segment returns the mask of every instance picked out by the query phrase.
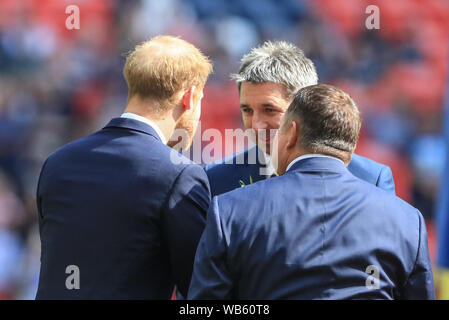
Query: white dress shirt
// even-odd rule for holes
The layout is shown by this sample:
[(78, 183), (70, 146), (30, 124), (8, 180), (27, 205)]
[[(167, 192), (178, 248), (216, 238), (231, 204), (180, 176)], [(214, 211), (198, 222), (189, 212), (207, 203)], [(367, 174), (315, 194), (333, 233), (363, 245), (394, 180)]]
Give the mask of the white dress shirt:
[(164, 144), (167, 144), (166, 138), (159, 127), (158, 128), (157, 124), (150, 120), (146, 118), (136, 114), (127, 112), (128, 113), (124, 113), (120, 116), (123, 118), (127, 118), (132, 119), (146, 123), (148, 125), (154, 129), (161, 140)]
[(306, 154), (296, 158), (292, 161), (290, 163), (287, 167), (286, 172), (297, 162), (304, 159), (318, 157), (325, 158), (329, 158), (337, 160), (344, 164), (345, 163), (341, 160), (337, 158), (325, 155), (319, 154)]
[(262, 163), (266, 164), (265, 165), (264, 170), (266, 180), (267, 179), (271, 178), (274, 173), (276, 172), (274, 167), (271, 161), (271, 156), (263, 151), (260, 147), (259, 149), (259, 156), (263, 157), (264, 158)]

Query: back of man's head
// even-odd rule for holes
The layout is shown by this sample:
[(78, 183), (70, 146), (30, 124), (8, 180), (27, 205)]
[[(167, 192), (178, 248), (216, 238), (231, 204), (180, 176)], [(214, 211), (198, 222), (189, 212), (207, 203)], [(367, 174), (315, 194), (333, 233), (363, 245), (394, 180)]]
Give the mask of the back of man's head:
[(284, 86), (289, 96), (291, 96), (303, 87), (317, 84), (318, 78), (314, 63), (304, 55), (303, 51), (294, 45), (283, 41), (272, 42), (268, 41), (261, 46), (252, 49), (251, 52), (243, 56), (239, 72), (230, 76), (235, 81), (236, 81), (240, 89), (241, 83), (245, 81), (255, 83), (273, 82)]
[(157, 103), (152, 104), (154, 115), (166, 112), (178, 102), (174, 100), (178, 92), (193, 86), (197, 87), (194, 99), (198, 99), (198, 95), (204, 86), (208, 76), (212, 70), (212, 65), (208, 58), (201, 53), (195, 46), (179, 38), (168, 36), (157, 36), (136, 46), (134, 50), (127, 57), (123, 72), (129, 89), (128, 96), (128, 102), (135, 96), (143, 100), (150, 99)]
[(303, 88), (297, 92), (293, 100), (286, 113), (284, 122), (281, 130), (285, 130), (293, 120), (297, 122), (299, 127), (298, 132), (300, 148), (309, 153), (322, 154), (336, 157), (342, 160), (346, 163), (349, 163), (356, 146), (362, 121), (360, 112), (357, 106), (350, 96), (342, 90), (330, 85), (320, 84)]

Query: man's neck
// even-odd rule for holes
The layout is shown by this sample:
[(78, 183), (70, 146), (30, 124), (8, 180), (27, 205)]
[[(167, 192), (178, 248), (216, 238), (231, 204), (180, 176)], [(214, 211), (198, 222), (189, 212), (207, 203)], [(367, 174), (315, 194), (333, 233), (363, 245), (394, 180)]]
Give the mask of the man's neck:
[(127, 107), (124, 112), (125, 113), (131, 113), (145, 118), (156, 124), (164, 136), (166, 141), (170, 141), (169, 140), (173, 133), (175, 128), (175, 123), (173, 119), (169, 116), (167, 116), (163, 118), (157, 118), (152, 115), (143, 112), (137, 108), (136, 108), (128, 106)]
[(288, 156), (285, 162), (284, 167), (285, 168), (283, 173), (285, 173), (294, 160), (306, 154), (306, 152), (301, 151), (297, 150), (299, 151), (293, 152), (290, 154)]

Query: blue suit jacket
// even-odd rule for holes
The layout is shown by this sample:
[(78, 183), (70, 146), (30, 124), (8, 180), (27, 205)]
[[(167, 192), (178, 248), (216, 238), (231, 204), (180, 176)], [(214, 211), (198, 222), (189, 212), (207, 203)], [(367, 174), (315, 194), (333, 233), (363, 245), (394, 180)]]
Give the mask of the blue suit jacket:
[[(203, 169), (184, 158), (185, 163), (176, 165), (171, 162), (171, 149), (162, 143), (153, 128), (142, 122), (131, 119), (115, 118), (103, 129), (87, 137), (62, 147), (48, 158), (42, 169), (37, 192), (37, 199), (41, 240), (41, 269), (37, 299), (169, 299), (175, 283), (182, 294), (186, 295), (192, 272), (195, 250), (206, 222), (206, 213), (210, 203), (210, 194), (208, 181)], [(65, 283), (70, 274), (65, 273), (68, 265), (78, 266), (80, 273), (80, 289), (67, 290)]]
[(188, 297), (192, 299), (434, 299), (433, 279), (427, 244), (427, 235), (423, 218), (419, 211), (397, 197), (353, 176), (341, 162), (330, 158), (309, 158), (297, 162), (283, 176), (266, 180), (214, 197), (208, 216), (207, 225), (197, 250), (193, 275)]
[[(252, 147), (239, 154), (231, 156), (216, 163), (206, 166), (205, 170), (208, 176), (211, 190), (212, 197), (241, 187), (240, 181), (246, 185), (250, 184), (250, 177), (253, 182), (259, 181), (265, 179), (265, 176), (261, 175), (260, 171), (263, 161), (259, 161), (259, 151), (257, 147)], [(351, 162), (348, 167), (349, 171), (357, 177), (381, 188), (395, 195), (395, 187), (391, 169), (387, 166), (381, 164), (367, 158), (354, 154)]]

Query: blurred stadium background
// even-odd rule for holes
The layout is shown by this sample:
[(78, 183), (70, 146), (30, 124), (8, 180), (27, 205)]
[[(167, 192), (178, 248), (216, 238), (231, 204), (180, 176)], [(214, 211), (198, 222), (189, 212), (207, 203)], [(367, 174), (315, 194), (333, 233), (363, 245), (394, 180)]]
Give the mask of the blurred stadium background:
[[(123, 111), (127, 96), (126, 84), (122, 76), (124, 54), (141, 41), (158, 34), (177, 35), (193, 43), (213, 60), (215, 71), (207, 85), (203, 102), (202, 129), (213, 128), (221, 129), (242, 127), (236, 86), (229, 80), (229, 73), (237, 71), (241, 56), (265, 40), (286, 40), (297, 44), (315, 62), (321, 82), (336, 84), (349, 92), (361, 108), (364, 121), (357, 152), (390, 166), (393, 172), (398, 195), (421, 210), (427, 221), (431, 254), (434, 263), (438, 245), (435, 218), (439, 187), (446, 157), (443, 130), (449, 55), (449, 1), (445, 0), (312, 0), (259, 0), (255, 1), (227, 0), (20, 0), (0, 0), (0, 299), (33, 299), (37, 288), (40, 248), (35, 201), (35, 192), (39, 171), (45, 158), (63, 144), (94, 132)], [(372, 3), (380, 8), (380, 30), (366, 30), (365, 25), (365, 8)], [(73, 4), (79, 6), (81, 14), (81, 29), (67, 31), (65, 7)]]

